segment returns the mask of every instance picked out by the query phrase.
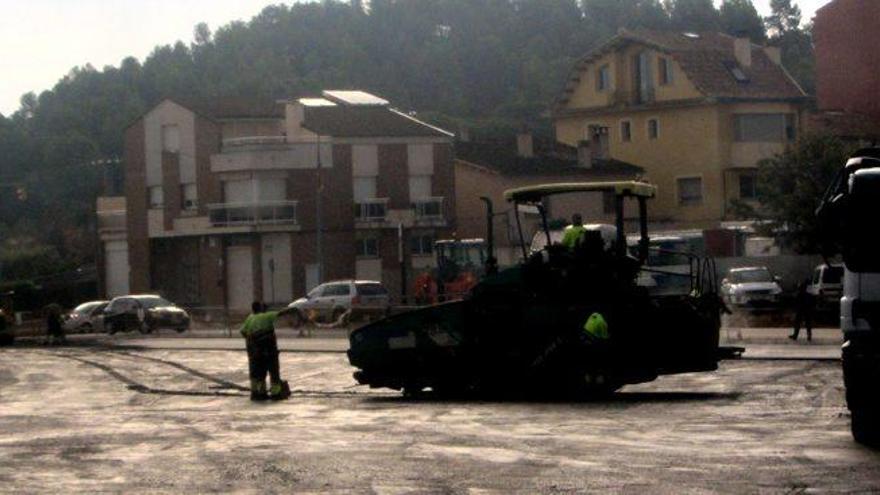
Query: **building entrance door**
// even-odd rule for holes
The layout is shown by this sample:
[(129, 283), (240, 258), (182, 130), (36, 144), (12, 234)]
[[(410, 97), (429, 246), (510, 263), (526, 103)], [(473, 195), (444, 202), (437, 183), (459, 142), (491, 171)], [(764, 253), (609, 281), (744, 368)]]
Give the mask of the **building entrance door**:
[(248, 312), (254, 297), (253, 264), (253, 254), (250, 246), (231, 246), (226, 248), (226, 287), (228, 308), (233, 311), (240, 312)]
[(292, 260), (290, 238), (290, 234), (271, 234), (262, 236), (262, 266), (263, 294), (264, 302), (268, 304), (289, 304), (292, 300)]

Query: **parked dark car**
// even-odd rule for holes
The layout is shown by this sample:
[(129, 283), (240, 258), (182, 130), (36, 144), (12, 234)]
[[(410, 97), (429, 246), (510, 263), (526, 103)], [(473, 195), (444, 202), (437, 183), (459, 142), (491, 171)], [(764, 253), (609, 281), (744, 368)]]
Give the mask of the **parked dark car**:
[(104, 310), (104, 327), (109, 334), (136, 330), (142, 333), (149, 333), (156, 329), (167, 328), (182, 332), (188, 329), (190, 324), (190, 317), (187, 312), (173, 303), (157, 295), (131, 295), (114, 298)]

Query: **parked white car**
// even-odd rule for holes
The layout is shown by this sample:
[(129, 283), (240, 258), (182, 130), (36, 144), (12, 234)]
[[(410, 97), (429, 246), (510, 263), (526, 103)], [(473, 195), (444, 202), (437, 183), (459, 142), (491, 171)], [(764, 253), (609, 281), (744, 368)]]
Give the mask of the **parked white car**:
[(807, 291), (816, 297), (817, 302), (821, 305), (834, 306), (839, 305), (842, 292), (842, 284), (844, 273), (844, 266), (841, 264), (823, 264), (816, 267), (814, 270), (810, 285), (807, 287)]
[(721, 293), (727, 304), (742, 307), (772, 307), (778, 305), (783, 291), (779, 282), (779, 277), (774, 277), (767, 267), (762, 266), (734, 268), (729, 270), (727, 276), (722, 280)]
[(336, 321), (342, 314), (351, 309), (353, 314), (370, 316), (386, 314), (390, 308), (390, 298), (387, 290), (379, 281), (349, 280), (341, 280), (322, 284), (311, 290), (308, 295), (292, 302), (287, 306), (297, 310), (292, 316), (296, 325), (306, 321)]
[(103, 311), (108, 305), (109, 301), (91, 301), (79, 305), (63, 317), (63, 327), (66, 332), (80, 332), (84, 333), (99, 332), (103, 332)]

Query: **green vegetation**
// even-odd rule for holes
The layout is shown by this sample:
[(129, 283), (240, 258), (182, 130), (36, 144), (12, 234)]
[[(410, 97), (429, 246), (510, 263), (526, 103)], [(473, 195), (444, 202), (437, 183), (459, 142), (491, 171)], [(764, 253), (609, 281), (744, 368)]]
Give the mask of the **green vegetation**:
[[(733, 34), (745, 32), (757, 40), (765, 39), (764, 26), (749, 0), (726, 0), (719, 12), (709, 0), (475, 0), (381, 0), (344, 2), (330, 1), (269, 6), (247, 22), (233, 22), (213, 31), (203, 23), (195, 27), (193, 42), (158, 47), (142, 62), (128, 57), (117, 67), (76, 67), (47, 92), (23, 95), (20, 109), (8, 118), (0, 116), (0, 232), (6, 240), (32, 239), (37, 245), (46, 245), (65, 262), (87, 262), (94, 258), (93, 208), (104, 170), (98, 162), (122, 156), (123, 127), (165, 96), (185, 99), (244, 98), (281, 98), (315, 93), (324, 88), (359, 88), (378, 93), (405, 110), (417, 109), (422, 117), (455, 130), (467, 124), (475, 134), (508, 131), (526, 124), (539, 131), (550, 132), (546, 114), (576, 59), (622, 27), (694, 31), (722, 29)], [(778, 1), (777, 13), (767, 21), (772, 42), (783, 43), (785, 61), (809, 91), (812, 86), (812, 59), (809, 34), (798, 29), (795, 20), (800, 18), (788, 2)]]

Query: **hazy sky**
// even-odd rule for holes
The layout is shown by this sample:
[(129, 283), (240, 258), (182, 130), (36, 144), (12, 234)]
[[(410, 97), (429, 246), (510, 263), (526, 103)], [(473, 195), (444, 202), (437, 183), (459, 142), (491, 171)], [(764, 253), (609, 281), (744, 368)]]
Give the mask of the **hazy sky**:
[[(269, 0), (0, 0), (0, 113), (8, 116), (18, 109), (20, 96), (29, 91), (40, 92), (51, 87), (73, 67), (89, 63), (99, 69), (107, 65), (118, 65), (123, 58), (132, 54), (142, 61), (157, 44), (169, 44), (178, 40), (191, 41), (194, 26), (203, 20), (213, 29), (233, 20), (248, 20), (265, 6), (280, 2)], [(804, 13), (804, 19), (811, 18), (816, 9), (830, 0), (796, 0)], [(753, 0), (762, 15), (768, 13), (770, 0)]]

